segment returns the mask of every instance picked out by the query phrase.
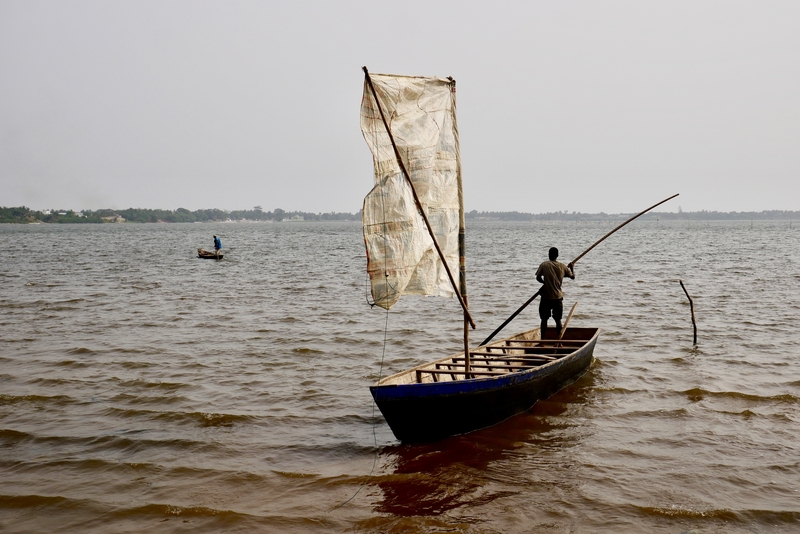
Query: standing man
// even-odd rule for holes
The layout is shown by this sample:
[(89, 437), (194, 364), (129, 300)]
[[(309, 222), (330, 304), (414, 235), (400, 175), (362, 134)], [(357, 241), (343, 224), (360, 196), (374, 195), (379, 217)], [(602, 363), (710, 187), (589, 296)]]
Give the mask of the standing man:
[(220, 239), (215, 235), (214, 236), (214, 244), (215, 254), (218, 258), (220, 250), (222, 247)]
[(541, 338), (544, 339), (548, 321), (551, 314), (556, 323), (557, 333), (562, 329), (561, 320), (563, 313), (563, 293), (561, 287), (564, 276), (575, 279), (573, 262), (568, 265), (556, 261), (559, 251), (555, 246), (549, 250), (549, 261), (542, 262), (536, 273), (536, 279), (543, 285), (540, 291), (540, 298), (539, 313), (541, 321)]

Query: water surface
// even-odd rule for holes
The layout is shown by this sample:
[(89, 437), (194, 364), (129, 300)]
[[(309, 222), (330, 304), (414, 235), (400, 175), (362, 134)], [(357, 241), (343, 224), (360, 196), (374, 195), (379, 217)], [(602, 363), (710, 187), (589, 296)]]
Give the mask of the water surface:
[[(592, 367), (579, 381), (529, 411), (492, 428), (430, 444), (399, 445), (371, 402), (368, 386), (383, 376), (460, 350), (462, 320), (456, 300), (409, 297), (388, 312), (368, 306), (363, 243), (357, 223), (82, 225), (0, 225), (5, 254), (0, 269), (0, 527), (3, 532), (343, 532), (795, 532), (800, 526), (800, 347), (796, 336), (800, 313), (800, 230), (786, 222), (636, 222), (614, 235), (578, 263), (576, 281), (565, 281), (565, 308), (579, 302), (573, 325), (602, 328)], [(506, 223), (478, 221), (467, 227), (469, 301), (478, 326), (471, 339), (481, 341), (538, 288), (532, 274), (554, 244), (566, 263), (614, 227), (609, 223)], [(224, 261), (196, 259), (197, 247), (210, 248), (213, 233), (222, 236)], [(699, 343), (693, 347), (690, 311), (679, 278), (694, 297)], [(508, 335), (538, 324), (534, 307), (509, 326)]]

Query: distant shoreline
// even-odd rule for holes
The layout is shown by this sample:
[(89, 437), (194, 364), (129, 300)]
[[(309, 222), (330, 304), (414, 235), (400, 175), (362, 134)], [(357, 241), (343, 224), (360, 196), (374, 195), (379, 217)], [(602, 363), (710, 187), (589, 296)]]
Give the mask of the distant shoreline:
[[(224, 222), (295, 222), (318, 221), (361, 221), (361, 212), (350, 213), (342, 212), (317, 213), (296, 211), (290, 212), (279, 209), (264, 211), (260, 209), (227, 211), (218, 209), (209, 209), (190, 211), (186, 209), (169, 210), (130, 208), (123, 210), (106, 209), (93, 211), (55, 210), (38, 211), (23, 207), (0, 207), (0, 223), (34, 224), (39, 223), (163, 223)], [(704, 210), (695, 212), (652, 212), (642, 215), (641, 220), (691, 220), (700, 221), (737, 220), (750, 221), (763, 220), (788, 221), (800, 219), (800, 211), (768, 210), (757, 212), (721, 212)], [(536, 214), (520, 212), (490, 212), (473, 210), (465, 214), (467, 220), (509, 221), (615, 221), (628, 219), (634, 213), (619, 213), (615, 214), (570, 212), (563, 211)]]

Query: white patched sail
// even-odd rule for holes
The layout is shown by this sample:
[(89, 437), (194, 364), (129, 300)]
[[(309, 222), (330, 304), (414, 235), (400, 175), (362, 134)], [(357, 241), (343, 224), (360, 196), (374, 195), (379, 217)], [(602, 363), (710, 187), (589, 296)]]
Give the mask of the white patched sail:
[[(373, 299), (378, 306), (388, 309), (403, 295), (427, 295), (452, 297), (455, 293), (423, 219), (416, 206), (411, 189), (402, 171), (378, 105), (366, 79), (361, 110), (361, 128), (374, 160), (375, 186), (365, 198), (363, 209), (363, 230)], [(370, 74), (375, 93), (398, 150), (440, 247), (452, 273), (458, 273), (459, 261), (458, 235), (461, 194), (460, 159), (455, 112), (455, 82), (449, 79)]]

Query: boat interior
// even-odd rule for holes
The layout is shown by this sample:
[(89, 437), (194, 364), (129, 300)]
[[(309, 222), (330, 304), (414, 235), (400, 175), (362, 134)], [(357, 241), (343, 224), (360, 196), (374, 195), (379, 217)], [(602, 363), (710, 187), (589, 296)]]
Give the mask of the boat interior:
[(463, 352), (453, 356), (422, 365), (388, 377), (380, 381), (380, 385), (440, 382), (497, 376), (524, 371), (545, 365), (573, 353), (591, 340), (598, 329), (592, 328), (567, 328), (562, 337), (541, 339), (539, 327), (508, 338), (487, 344), (469, 352), (469, 371), (467, 371), (466, 359)]

